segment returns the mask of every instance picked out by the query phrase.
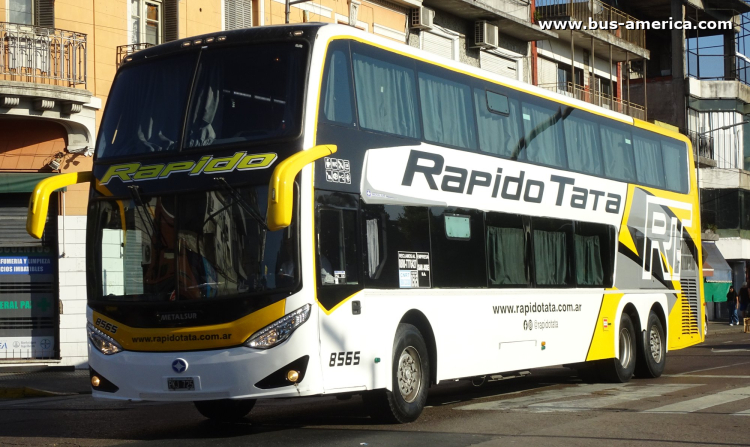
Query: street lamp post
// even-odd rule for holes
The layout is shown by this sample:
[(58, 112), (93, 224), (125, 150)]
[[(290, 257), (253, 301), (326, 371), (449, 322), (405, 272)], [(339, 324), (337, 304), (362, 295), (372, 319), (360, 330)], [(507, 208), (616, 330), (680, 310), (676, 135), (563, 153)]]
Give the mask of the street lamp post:
[(290, 7), (293, 5), (301, 3), (305, 3), (313, 0), (286, 0), (285, 3), (285, 23), (289, 25)]

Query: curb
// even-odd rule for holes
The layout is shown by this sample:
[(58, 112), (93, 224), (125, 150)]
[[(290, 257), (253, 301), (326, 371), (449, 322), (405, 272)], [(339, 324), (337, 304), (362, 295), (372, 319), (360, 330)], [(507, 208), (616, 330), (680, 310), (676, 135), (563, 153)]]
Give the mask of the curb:
[(14, 387), (8, 388), (4, 387), (0, 387), (0, 399), (15, 399), (39, 397), (55, 397), (72, 395), (76, 393), (64, 393), (47, 391), (28, 387)]

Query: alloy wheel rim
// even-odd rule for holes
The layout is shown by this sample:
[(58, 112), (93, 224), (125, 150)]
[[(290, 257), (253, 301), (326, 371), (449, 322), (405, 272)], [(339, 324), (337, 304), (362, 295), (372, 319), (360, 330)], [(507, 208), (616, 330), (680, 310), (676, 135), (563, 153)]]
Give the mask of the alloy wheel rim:
[(660, 334), (656, 326), (652, 326), (650, 330), (649, 337), (650, 348), (652, 357), (657, 364), (661, 362), (662, 356), (663, 355), (662, 348), (662, 343)]
[(415, 348), (409, 346), (404, 349), (401, 354), (398, 362), (397, 379), (399, 390), (403, 399), (408, 403), (413, 402), (417, 397), (421, 388), (421, 360), (419, 355)]

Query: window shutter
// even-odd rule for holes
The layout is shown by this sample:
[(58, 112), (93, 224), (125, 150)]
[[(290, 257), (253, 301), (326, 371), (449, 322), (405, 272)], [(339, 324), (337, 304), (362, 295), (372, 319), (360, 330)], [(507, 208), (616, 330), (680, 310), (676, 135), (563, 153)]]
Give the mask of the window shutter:
[(518, 70), (518, 64), (515, 60), (497, 55), (488, 53), (485, 51), (480, 51), (480, 67), (485, 70), (517, 80), (519, 79)]
[(225, 0), (225, 29), (228, 30), (239, 29), (252, 27), (252, 0)]
[(539, 82), (540, 85), (555, 84), (558, 82), (557, 75), (557, 65), (555, 62), (542, 58), (538, 58)]
[(164, 0), (163, 8), (164, 34), (164, 42), (173, 41), (179, 39), (179, 18), (178, 16), (179, 0)]
[(450, 59), (454, 59), (453, 48), (453, 40), (424, 30), (423, 35), (423, 50)]
[(34, 3), (35, 25), (48, 28), (55, 28), (54, 7), (54, 0), (36, 0)]

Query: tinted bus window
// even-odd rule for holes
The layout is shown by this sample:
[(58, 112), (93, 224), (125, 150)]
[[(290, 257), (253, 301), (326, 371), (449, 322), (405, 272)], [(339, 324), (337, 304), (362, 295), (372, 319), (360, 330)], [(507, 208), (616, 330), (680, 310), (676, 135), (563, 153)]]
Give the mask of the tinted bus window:
[(497, 213), (486, 213), (486, 238), (488, 269), (488, 282), (490, 287), (528, 286), (529, 280), (528, 260), (529, 256), (529, 243), (521, 216)]
[(487, 281), (483, 234), (484, 216), (482, 211), (459, 208), (430, 207), (430, 216), (431, 267), (433, 286), (445, 288), (468, 287), (487, 287)]
[(280, 43), (267, 45), (208, 49), (202, 54), (187, 125), (186, 146), (192, 147), (209, 146), (298, 135), (301, 128), (301, 110), (307, 49), (299, 43)]
[(351, 78), (349, 56), (349, 47), (348, 42), (338, 41), (332, 43), (329, 47), (329, 52), (326, 63), (326, 73), (324, 77), (322, 99), (323, 104), (322, 115), (324, 119), (333, 122), (345, 124), (353, 124), (353, 103), (351, 85)]
[(542, 218), (532, 218), (532, 242), (533, 246), (535, 279), (538, 286), (562, 286), (574, 284), (572, 255), (573, 239), (573, 226), (571, 221)]
[[(510, 99), (505, 96), (479, 88), (474, 88), (474, 95), (479, 137), (479, 147), (481, 151), (508, 158), (518, 153), (521, 143), (519, 120), (520, 109), (518, 101), (514, 99)], [(507, 108), (507, 113), (495, 112), (489, 102), (491, 96), (495, 97), (494, 102), (497, 103), (494, 110), (503, 110)], [(497, 100), (497, 97), (505, 98), (504, 105), (502, 100)]]
[(522, 118), (526, 146), (522, 151), (519, 160), (526, 160), (546, 165), (563, 168), (567, 167), (564, 145), (562, 138), (562, 114), (559, 106), (548, 107), (524, 102), (522, 106)]
[(614, 228), (606, 225), (581, 222), (575, 222), (575, 229), (576, 284), (580, 287), (594, 286), (607, 287), (612, 286), (614, 257), (613, 241), (614, 237)]
[(631, 182), (636, 182), (635, 166), (632, 141), (630, 132), (601, 124), (600, 129), (602, 145), (605, 175), (613, 179)]
[(117, 76), (108, 103), (97, 142), (97, 158), (104, 158), (172, 151), (178, 151), (180, 144), (180, 137), (185, 108), (194, 71), (197, 53), (192, 53), (143, 64), (137, 64), (123, 69)]
[(369, 49), (362, 45), (353, 45), (353, 63), (358, 116), (361, 128), (414, 138), (421, 138), (417, 107), (415, 75), (412, 62), (405, 60), (406, 65), (400, 65), (402, 58), (387, 53)]
[(423, 72), (419, 72), (419, 90), (424, 131), (424, 138), (428, 141), (440, 144), (475, 150), (477, 145), (470, 87), (446, 78)]
[(568, 164), (570, 169), (588, 174), (599, 175), (603, 175), (602, 159), (598, 124), (592, 120), (590, 116), (580, 111), (567, 109), (566, 112), (570, 112), (564, 119), (565, 142), (566, 142)]
[(635, 134), (633, 139), (634, 145), (634, 152), (636, 164), (636, 169), (638, 182), (642, 184), (664, 188), (665, 184), (661, 150), (658, 140)]
[(689, 183), (687, 175), (687, 149), (685, 143), (667, 139), (662, 139), (662, 151), (665, 169), (667, 173), (666, 180), (666, 188), (678, 192), (687, 193), (689, 189)]

